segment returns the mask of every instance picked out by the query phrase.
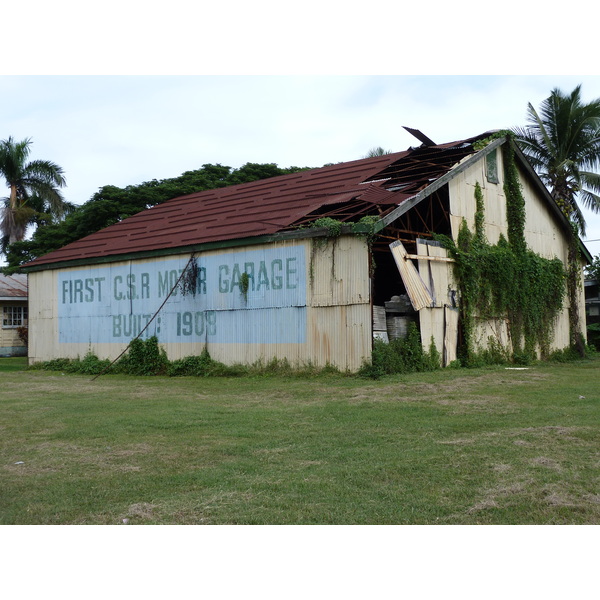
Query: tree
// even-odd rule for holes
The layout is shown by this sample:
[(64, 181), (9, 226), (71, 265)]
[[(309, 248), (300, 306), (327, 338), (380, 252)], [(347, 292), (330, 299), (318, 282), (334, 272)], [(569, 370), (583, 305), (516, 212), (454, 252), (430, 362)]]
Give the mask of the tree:
[(586, 267), (586, 275), (587, 279), (592, 280), (596, 280), (594, 281), (600, 282), (600, 254), (593, 258), (593, 262)]
[(31, 150), (31, 138), (16, 142), (11, 136), (6, 140), (0, 141), (0, 177), (4, 178), (9, 190), (9, 195), (3, 199), (2, 215), (0, 221), (1, 251), (5, 253), (8, 245), (24, 239), (27, 227), (32, 224), (39, 225), (61, 217), (74, 206), (66, 202), (58, 189), (66, 185), (62, 168), (50, 161), (44, 160), (27, 161)]
[(600, 175), (594, 171), (600, 164), (600, 98), (584, 104), (581, 99), (581, 86), (577, 86), (570, 94), (565, 94), (558, 89), (552, 90), (550, 96), (541, 103), (539, 114), (529, 102), (527, 114), (528, 123), (525, 127), (513, 129), (520, 147), (549, 190), (553, 198), (571, 224), (568, 263), (568, 283), (571, 345), (576, 345), (582, 355), (585, 351), (581, 331), (578, 307), (578, 293), (581, 271), (579, 259), (578, 234), (585, 235), (586, 223), (578, 203), (595, 212), (600, 212)]
[(527, 114), (528, 125), (514, 130), (519, 145), (565, 215), (577, 228), (578, 233), (585, 235), (585, 220), (577, 202), (595, 212), (600, 212), (600, 175), (594, 171), (600, 164), (600, 98), (584, 104), (581, 99), (581, 86), (577, 86), (569, 95), (563, 94), (559, 89), (554, 89), (549, 97), (542, 102), (539, 114), (529, 102)]
[(372, 158), (380, 156), (382, 156), (393, 153), (393, 151), (391, 150), (387, 150), (380, 146), (376, 147), (374, 147), (370, 149), (366, 155), (365, 154), (364, 158)]

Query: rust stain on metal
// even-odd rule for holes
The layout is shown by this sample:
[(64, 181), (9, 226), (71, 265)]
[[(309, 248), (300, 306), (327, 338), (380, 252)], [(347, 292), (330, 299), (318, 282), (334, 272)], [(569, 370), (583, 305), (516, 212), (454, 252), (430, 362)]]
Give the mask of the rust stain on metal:
[(0, 274), (0, 299), (5, 298), (27, 298), (28, 294), (28, 286), (27, 275), (21, 274), (15, 274), (11, 276), (8, 276)]

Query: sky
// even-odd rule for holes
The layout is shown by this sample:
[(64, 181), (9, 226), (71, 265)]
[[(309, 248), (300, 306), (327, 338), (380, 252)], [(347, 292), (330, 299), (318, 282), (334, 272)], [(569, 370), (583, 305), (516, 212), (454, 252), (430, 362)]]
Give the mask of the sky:
[[(438, 144), (462, 139), (488, 131), (525, 124), (528, 102), (537, 108), (555, 86), (568, 93), (580, 83), (584, 101), (600, 98), (600, 76), (530, 75), (208, 75), (9, 75), (0, 75), (0, 138), (32, 139), (31, 159), (49, 159), (63, 167), (68, 182), (63, 194), (68, 201), (82, 205), (103, 185), (128, 186), (152, 180), (174, 177), (212, 162), (236, 168), (248, 162), (275, 163), (280, 166), (319, 167), (326, 163), (359, 159), (376, 145), (397, 152), (420, 143), (403, 129), (403, 125), (419, 129)], [(600, 215), (586, 214), (588, 229), (586, 245), (593, 255), (600, 254)]]

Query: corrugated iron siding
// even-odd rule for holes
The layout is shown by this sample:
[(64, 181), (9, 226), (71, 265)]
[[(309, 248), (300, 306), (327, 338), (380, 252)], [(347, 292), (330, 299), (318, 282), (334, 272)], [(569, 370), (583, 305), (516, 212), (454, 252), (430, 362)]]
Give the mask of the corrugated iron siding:
[[(228, 364), (286, 359), (293, 364), (334, 365), (341, 369), (357, 370), (371, 351), (371, 322), (368, 248), (361, 238), (347, 236), (325, 241), (303, 240), (208, 252), (197, 256), (198, 264), (215, 273), (213, 281), (205, 274), (207, 287), (222, 287), (221, 293), (211, 297), (210, 293), (184, 298), (178, 292), (172, 295), (148, 329), (148, 336), (156, 333), (171, 360), (201, 353), (206, 343), (212, 358)], [(82, 357), (90, 350), (102, 358), (114, 358), (122, 352), (131, 338), (158, 308), (180, 272), (190, 259), (190, 254), (166, 257), (30, 273), (30, 298), (34, 313), (30, 315), (30, 361), (34, 362), (59, 357)], [(254, 279), (245, 299), (234, 285), (234, 271), (236, 266), (254, 264)], [(263, 263), (267, 263), (263, 275), (277, 281), (277, 295), (259, 285)], [(219, 332), (210, 332), (210, 317), (219, 323)], [(159, 279), (162, 286), (162, 295), (150, 291)]]
[[(478, 181), (483, 190), (485, 206), (485, 231), (488, 241), (493, 244), (497, 243), (501, 233), (507, 238), (506, 200), (503, 189), (504, 181), (502, 153), (497, 153), (499, 182), (495, 184), (487, 181), (484, 161), (480, 161), (456, 176), (449, 184), (450, 206), (450, 215), (453, 239), (456, 239), (463, 217), (473, 232), (476, 206), (474, 195), (475, 185)], [(525, 240), (529, 248), (545, 258), (558, 258), (566, 264), (568, 252), (567, 240), (560, 225), (551, 211), (527, 178), (520, 172), (520, 180), (526, 207)], [(479, 322), (476, 327), (475, 337), (480, 347), (485, 347), (489, 336), (495, 336), (501, 341), (508, 339), (505, 324), (492, 322)], [(569, 346), (569, 330), (568, 309), (564, 308), (555, 325), (555, 334), (551, 345), (552, 349), (560, 349)], [(583, 291), (579, 303), (580, 319), (585, 323), (585, 304)], [(564, 300), (568, 305), (568, 297)]]

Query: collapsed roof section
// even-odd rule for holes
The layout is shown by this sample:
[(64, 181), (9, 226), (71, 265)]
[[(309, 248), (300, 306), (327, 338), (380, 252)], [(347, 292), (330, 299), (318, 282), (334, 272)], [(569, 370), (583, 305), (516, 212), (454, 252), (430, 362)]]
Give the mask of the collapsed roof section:
[(468, 139), (442, 145), (425, 145), (402, 152), (337, 164), (244, 184), (200, 192), (176, 198), (155, 206), (28, 263), (26, 269), (52, 268), (61, 265), (101, 262), (154, 254), (166, 254), (234, 240), (250, 243), (251, 238), (262, 238), (296, 230), (309, 225), (320, 217), (330, 217), (343, 222), (355, 222), (365, 216), (374, 215), (383, 218), (447, 173), (458, 163), (473, 152), (472, 143), (486, 137), (488, 133)]

